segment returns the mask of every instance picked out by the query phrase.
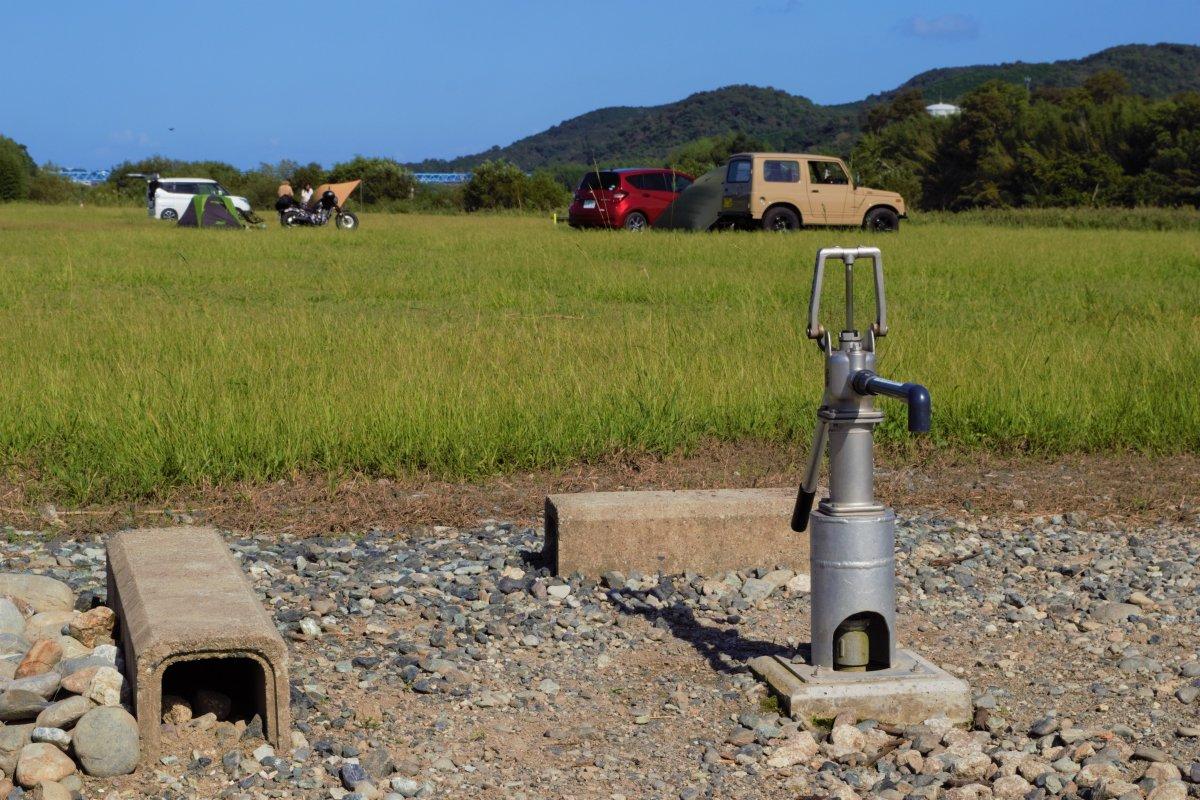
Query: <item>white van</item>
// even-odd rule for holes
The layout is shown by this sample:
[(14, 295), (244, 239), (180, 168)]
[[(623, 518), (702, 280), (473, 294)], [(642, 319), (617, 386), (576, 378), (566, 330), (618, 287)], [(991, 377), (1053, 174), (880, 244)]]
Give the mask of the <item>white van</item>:
[(244, 212), (250, 212), (251, 206), (246, 198), (232, 195), (215, 180), (200, 178), (176, 177), (148, 177), (149, 181), (148, 186), (148, 211), (150, 216), (166, 220), (177, 220), (195, 195), (207, 195), (211, 194), (229, 196), (235, 207)]

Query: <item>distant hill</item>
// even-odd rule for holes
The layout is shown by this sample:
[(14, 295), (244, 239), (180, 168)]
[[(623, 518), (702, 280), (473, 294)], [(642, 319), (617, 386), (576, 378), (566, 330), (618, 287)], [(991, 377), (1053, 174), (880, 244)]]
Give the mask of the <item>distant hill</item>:
[(867, 107), (885, 101), (904, 88), (920, 88), (930, 101), (952, 100), (993, 78), (1021, 84), (1028, 78), (1034, 86), (1075, 86), (1092, 74), (1109, 68), (1122, 72), (1135, 92), (1156, 98), (1200, 87), (1200, 47), (1174, 44), (1116, 46), (1077, 60), (942, 68), (921, 73), (892, 90), (852, 103), (824, 106), (777, 89), (738, 85), (697, 93), (682, 100), (658, 106), (605, 108), (583, 114), (509, 145), (450, 160), (428, 160), (411, 166), (428, 171), (469, 169), (484, 160), (504, 158), (530, 170), (555, 164), (650, 165), (661, 163), (671, 149), (696, 139), (739, 131), (782, 150), (820, 150), (847, 153), (859, 134)]

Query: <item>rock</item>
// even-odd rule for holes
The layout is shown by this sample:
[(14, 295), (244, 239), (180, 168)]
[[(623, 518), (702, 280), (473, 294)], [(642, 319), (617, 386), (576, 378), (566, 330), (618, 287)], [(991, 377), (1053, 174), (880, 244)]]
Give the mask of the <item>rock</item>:
[(343, 785), (347, 790), (354, 791), (358, 785), (369, 781), (369, 777), (366, 772), (359, 764), (348, 763), (343, 765), (339, 771), (339, 776)]
[(98, 671), (105, 667), (101, 665), (95, 665), (79, 668), (69, 671), (69, 665), (64, 665), (64, 676), (61, 680), (61, 686), (64, 690), (76, 694), (84, 694), (87, 690)]
[(384, 748), (376, 747), (360, 758), (360, 764), (370, 777), (377, 783), (384, 781), (395, 771), (394, 764), (389, 753)]
[(36, 718), (37, 725), (47, 727), (69, 729), (85, 714), (97, 706), (90, 700), (80, 696), (72, 696), (60, 701), (53, 703), (43, 710)]
[(793, 594), (807, 594), (811, 592), (811, 580), (809, 575), (801, 573), (791, 578), (785, 585), (786, 591)]
[(32, 800), (72, 800), (72, 793), (66, 786), (58, 782), (42, 782), (35, 787), (31, 795)]
[(1100, 602), (1093, 605), (1089, 610), (1090, 616), (1100, 622), (1111, 623), (1126, 621), (1130, 616), (1140, 613), (1141, 609), (1136, 605), (1128, 603)]
[(1143, 744), (1135, 745), (1131, 758), (1135, 760), (1139, 760), (1153, 762), (1171, 762), (1171, 756), (1162, 749)]
[(861, 752), (865, 744), (865, 737), (862, 731), (849, 721), (843, 721), (843, 716), (839, 715), (834, 724), (826, 751), (830, 757), (836, 759), (854, 753)]
[(31, 724), (17, 725), (0, 726), (0, 773), (11, 776), (15, 771), (18, 757), (22, 749), (31, 742), (31, 733), (35, 726)]
[(1031, 725), (1029, 732), (1031, 736), (1038, 737), (1045, 736), (1058, 730), (1059, 726), (1059, 721), (1056, 716), (1051, 715), (1038, 720)]
[(189, 703), (182, 697), (167, 694), (162, 696), (163, 722), (179, 726), (185, 725), (193, 719), (193, 712)]
[(41, 695), (28, 691), (11, 689), (0, 693), (0, 722), (20, 722), (34, 719), (49, 705)]
[(25, 788), (31, 788), (42, 782), (57, 782), (75, 772), (75, 762), (54, 745), (46, 743), (32, 743), (25, 746), (20, 752), (15, 773), (16, 783)]
[(23, 633), (26, 623), (25, 617), (12, 600), (6, 597), (0, 597), (0, 634), (7, 634), (19, 636)]
[(796, 735), (789, 738), (777, 746), (767, 761), (768, 766), (776, 768), (785, 768), (805, 763), (811, 759), (820, 751), (820, 747), (810, 732), (802, 731)]
[(35, 642), (15, 671), (14, 677), (18, 679), (40, 675), (47, 673), (54, 669), (62, 658), (62, 647), (54, 640), (45, 639)]
[(1178, 700), (1186, 705), (1193, 703), (1200, 695), (1200, 687), (1193, 685), (1190, 685), (1179, 688), (1174, 694)]
[(556, 584), (551, 586), (547, 587), (547, 592), (549, 596), (560, 600), (566, 599), (571, 593), (571, 586), (564, 584)]
[(299, 625), (300, 631), (306, 636), (313, 638), (321, 636), (323, 632), (321, 627), (318, 621), (310, 617), (306, 617), (300, 620)]
[(1160, 783), (1181, 780), (1181, 771), (1173, 763), (1167, 762), (1152, 762), (1147, 767), (1143, 777), (1152, 779)]
[(48, 672), (41, 674), (12, 680), (6, 687), (6, 691), (21, 692), (28, 692), (39, 696), (44, 699), (48, 699), (57, 693), (61, 684), (61, 680), (57, 672)]
[(94, 709), (85, 714), (76, 725), (72, 736), (75, 753), (85, 773), (95, 777), (109, 777), (132, 773), (136, 767), (140, 756), (140, 746), (137, 723), (134, 717), (120, 707), (105, 706)]
[(1101, 782), (1118, 781), (1124, 779), (1124, 774), (1114, 763), (1100, 761), (1084, 765), (1076, 775), (1074, 779), (1077, 784), (1084, 788), (1092, 788)]
[(31, 644), (27, 639), (20, 635), (0, 632), (0, 658), (12, 656), (22, 655), (27, 652)]
[(229, 696), (221, 692), (210, 689), (201, 689), (196, 693), (193, 705), (193, 712), (196, 716), (200, 716), (211, 713), (219, 720), (227, 720), (232, 710), (232, 702)]
[(995, 780), (992, 785), (993, 795), (998, 800), (1019, 800), (1033, 790), (1033, 785), (1018, 775), (1008, 775)]
[(30, 736), (32, 742), (40, 742), (53, 744), (65, 752), (68, 752), (71, 744), (71, 736), (65, 730), (58, 728), (40, 726), (34, 728)]
[(99, 642), (111, 639), (115, 624), (115, 613), (107, 607), (99, 606), (81, 614), (69, 623), (69, 634), (89, 648), (94, 646)]
[(37, 613), (27, 621), (24, 636), (31, 641), (35, 641), (39, 639), (56, 639), (61, 636), (63, 627), (76, 617), (78, 612), (73, 611), (45, 611)]
[(1147, 797), (1147, 800), (1186, 800), (1188, 793), (1187, 785), (1180, 781), (1169, 781), (1159, 785), (1151, 791)]
[(390, 782), (391, 788), (401, 796), (407, 798), (416, 797), (423, 787), (419, 782), (408, 777), (393, 777)]
[(123, 676), (114, 667), (99, 667), (82, 695), (102, 706), (119, 706), (121, 702), (121, 694), (124, 681)]
[(66, 583), (45, 576), (11, 573), (0, 573), (0, 596), (8, 595), (25, 602), (37, 612), (50, 611), (72, 611), (74, 603), (74, 593)]
[(254, 750), (252, 754), (253, 758), (258, 762), (261, 763), (268, 758), (274, 758), (276, 753), (273, 747), (268, 744), (263, 744)]
[(765, 580), (756, 578), (750, 578), (743, 583), (741, 591), (742, 596), (745, 600), (753, 605), (765, 600), (776, 589), (775, 585)]

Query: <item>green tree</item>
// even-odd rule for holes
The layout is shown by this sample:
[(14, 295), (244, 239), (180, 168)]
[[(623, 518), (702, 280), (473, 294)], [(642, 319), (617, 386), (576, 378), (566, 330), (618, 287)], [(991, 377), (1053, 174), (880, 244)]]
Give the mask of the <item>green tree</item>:
[(487, 161), (476, 168), (463, 190), (463, 206), (466, 211), (471, 212), (480, 210), (519, 209), (527, 207), (530, 203), (529, 178), (514, 163), (503, 161)]

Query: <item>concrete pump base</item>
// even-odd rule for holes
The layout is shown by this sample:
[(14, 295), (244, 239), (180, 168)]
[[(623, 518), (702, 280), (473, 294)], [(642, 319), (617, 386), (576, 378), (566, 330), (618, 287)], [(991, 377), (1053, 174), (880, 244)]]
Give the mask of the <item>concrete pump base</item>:
[(851, 712), (859, 720), (872, 719), (885, 724), (917, 724), (931, 718), (945, 716), (954, 724), (966, 724), (972, 717), (971, 693), (967, 683), (951, 675), (912, 651), (898, 650), (894, 664), (890, 669), (864, 672), (848, 672), (816, 668), (802, 661), (791, 661), (773, 656), (762, 656), (750, 661), (750, 667), (782, 701), (786, 712), (793, 718), (807, 721), (832, 719), (842, 712)]
[(163, 694), (175, 694), (191, 701), (199, 689), (215, 690), (231, 697), (231, 719), (261, 716), (268, 741), (282, 754), (291, 751), (291, 734), (286, 646), (238, 564), (215, 529), (182, 527), (130, 531), (116, 534), (108, 542), (108, 599), (117, 616), (142, 744), (142, 759), (153, 760), (158, 752)]
[(708, 490), (592, 492), (550, 495), (545, 504), (546, 554), (556, 574), (565, 575), (578, 572), (595, 577), (609, 571), (675, 574), (690, 571), (707, 574), (753, 567), (783, 566), (807, 574), (809, 562), (809, 534), (791, 532), (790, 523), (796, 489), (724, 489)]

